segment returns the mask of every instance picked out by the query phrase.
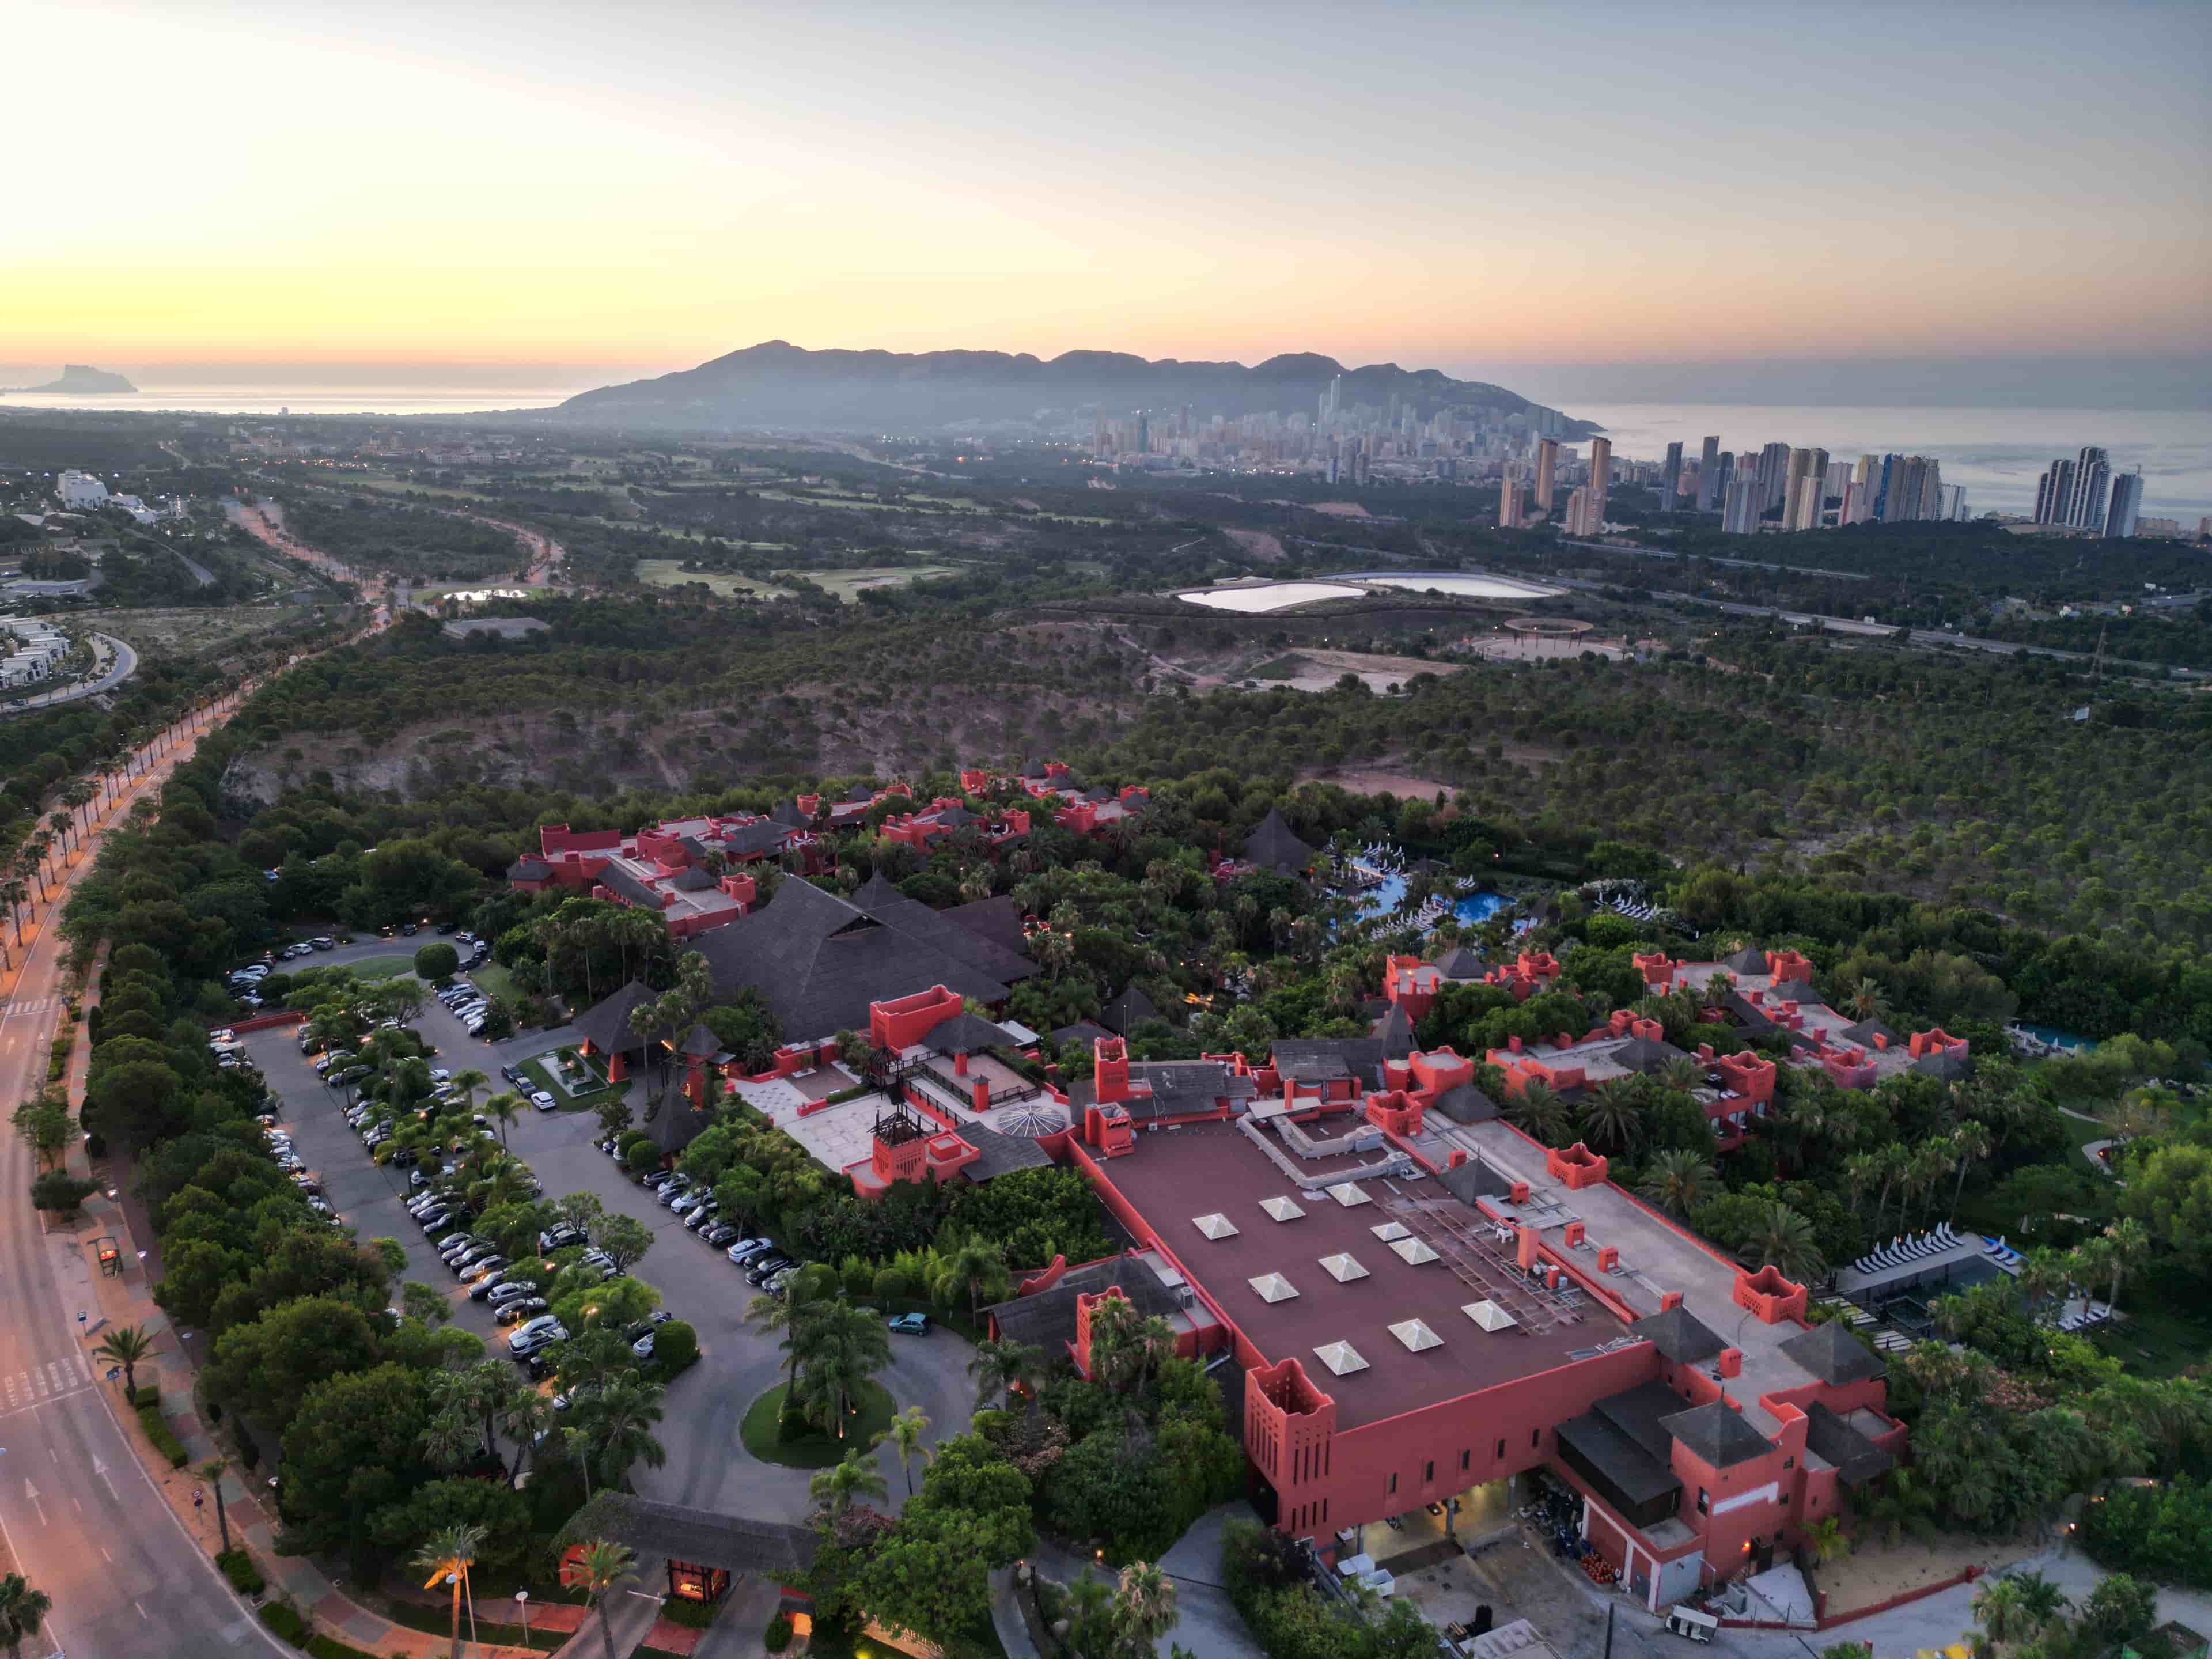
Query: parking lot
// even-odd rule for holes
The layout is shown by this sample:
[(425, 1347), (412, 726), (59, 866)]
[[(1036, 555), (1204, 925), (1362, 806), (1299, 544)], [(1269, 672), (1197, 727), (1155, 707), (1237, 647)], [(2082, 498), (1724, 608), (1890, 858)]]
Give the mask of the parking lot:
[[(643, 1495), (757, 1519), (799, 1521), (810, 1511), (806, 1472), (761, 1464), (744, 1449), (738, 1430), (747, 1407), (778, 1381), (782, 1356), (772, 1340), (744, 1322), (754, 1291), (720, 1251), (708, 1248), (594, 1146), (598, 1121), (590, 1111), (527, 1112), (507, 1130), (510, 1150), (532, 1169), (551, 1200), (578, 1190), (593, 1193), (608, 1212), (631, 1215), (653, 1231), (655, 1244), (634, 1273), (661, 1291), (664, 1306), (696, 1329), (702, 1358), (670, 1387), (659, 1436), (669, 1456), (662, 1469), (635, 1468), (632, 1479)], [(485, 1304), (471, 1302), (404, 1208), (407, 1171), (377, 1168), (343, 1117), (343, 1091), (325, 1089), (299, 1051), (296, 1026), (248, 1034), (247, 1050), (283, 1103), (283, 1127), (336, 1211), (365, 1238), (395, 1237), (408, 1255), (408, 1276), (449, 1297), (456, 1324), (497, 1343), (503, 1336)], [(923, 1338), (894, 1337), (892, 1365), (879, 1379), (900, 1407), (918, 1403), (933, 1424), (932, 1439), (964, 1431), (975, 1401), (965, 1368), (973, 1351), (963, 1340), (939, 1328)], [(494, 1046), (474, 1039), (433, 999), (412, 1025), (440, 1051), (431, 1063), (458, 1072), (472, 1066), (498, 1079), (499, 1068), (575, 1040), (569, 1031), (531, 1033)], [(895, 1510), (906, 1492), (895, 1457), (880, 1455)], [(353, 947), (352, 955), (390, 954), (393, 941)], [(347, 952), (321, 952), (313, 962), (345, 961)]]

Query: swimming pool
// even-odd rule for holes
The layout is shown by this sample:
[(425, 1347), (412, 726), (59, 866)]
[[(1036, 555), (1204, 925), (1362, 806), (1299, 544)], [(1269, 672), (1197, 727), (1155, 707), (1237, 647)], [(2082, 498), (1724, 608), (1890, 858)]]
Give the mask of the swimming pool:
[[(1381, 885), (1364, 891), (1358, 898), (1358, 914), (1365, 918), (1394, 911), (1407, 890), (1403, 874), (1386, 874)], [(1475, 926), (1510, 906), (1512, 902), (1494, 892), (1482, 892), (1458, 900), (1452, 908), (1455, 917), (1462, 926)]]
[(2058, 1048), (2087, 1053), (2094, 1050), (2098, 1044), (2094, 1041), (2045, 1025), (2021, 1023), (2018, 1028), (2047, 1044)]

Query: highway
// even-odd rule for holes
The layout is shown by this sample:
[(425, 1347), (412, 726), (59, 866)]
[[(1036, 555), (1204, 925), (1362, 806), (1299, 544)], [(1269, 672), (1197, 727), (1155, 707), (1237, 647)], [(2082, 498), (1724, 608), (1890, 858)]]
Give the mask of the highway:
[[(22, 1138), (9, 1133), (0, 1152), (0, 1538), (15, 1567), (54, 1601), (42, 1638), (24, 1644), (22, 1659), (135, 1659), (151, 1654), (191, 1656), (289, 1651), (252, 1617), (153, 1484), (117, 1418), (117, 1391), (88, 1353), (99, 1338), (79, 1330), (100, 1321), (83, 1234), (45, 1235), (26, 1198), (35, 1157)], [(11, 1103), (27, 1098), (44, 1079), (47, 1047), (60, 1026), (58, 988), (64, 942), (50, 921), (99, 846), (96, 834), (72, 865), (28, 950), (0, 1021), (0, 1094)], [(140, 796), (152, 797), (191, 747), (187, 738), (117, 796), (101, 822), (113, 824)], [(195, 718), (195, 733), (227, 714), (228, 704)]]
[(0, 708), (0, 714), (15, 715), (87, 697), (112, 689), (136, 673), (139, 660), (137, 653), (127, 642), (111, 635), (93, 633), (90, 636), (97, 651), (104, 654), (108, 666), (97, 677), (76, 684), (24, 699), (25, 707)]

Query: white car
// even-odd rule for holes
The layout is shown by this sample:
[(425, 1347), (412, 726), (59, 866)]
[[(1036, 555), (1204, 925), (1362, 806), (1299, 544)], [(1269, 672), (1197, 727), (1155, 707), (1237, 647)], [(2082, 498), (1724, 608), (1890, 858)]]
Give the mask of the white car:
[(542, 1113), (555, 1110), (558, 1103), (550, 1092), (543, 1090), (535, 1090), (531, 1092), (529, 1097), (533, 1106)]

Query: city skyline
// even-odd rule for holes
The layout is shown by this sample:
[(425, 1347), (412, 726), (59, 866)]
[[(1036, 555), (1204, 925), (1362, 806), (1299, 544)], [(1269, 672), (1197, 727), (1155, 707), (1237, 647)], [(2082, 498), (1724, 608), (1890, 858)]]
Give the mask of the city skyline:
[[(24, 62), (64, 62), (89, 30), (131, 46), (100, 59), (100, 120), (70, 76), (27, 76), (10, 104), (25, 129), (68, 135), (71, 183), (44, 211), (15, 215), (0, 305), (0, 362), (689, 364), (757, 338), (895, 349), (1111, 349), (1252, 363), (1284, 349), (1502, 377), (1519, 364), (1745, 364), (1845, 356), (2043, 362), (2062, 401), (2067, 374), (2212, 351), (2212, 249), (2196, 176), (2212, 129), (2199, 94), (2212, 30), (2192, 8), (2120, 8), (2062, 62), (2014, 8), (1964, 6), (1887, 21), (1884, 74), (1807, 78), (1782, 70), (1865, 51), (1870, 14), (1796, 11), (1785, 50), (1684, 15), (1616, 7), (1589, 15), (1419, 10), (1364, 19), (1362, 74), (1347, 76), (1339, 18), (1231, 7), (1120, 34), (1074, 11), (969, 10), (921, 19), (647, 8), (614, 33), (582, 9), (552, 7), (524, 40), (500, 12), (460, 8), (415, 31), (399, 13), (304, 20), (228, 7), (108, 6), (17, 19)], [(2085, 112), (2120, 104), (2166, 111), (2159, 123), (2094, 121)], [(2099, 224), (2096, 238), (2051, 238), (2063, 219)], [(1729, 96), (1684, 100), (1700, 81)]]

